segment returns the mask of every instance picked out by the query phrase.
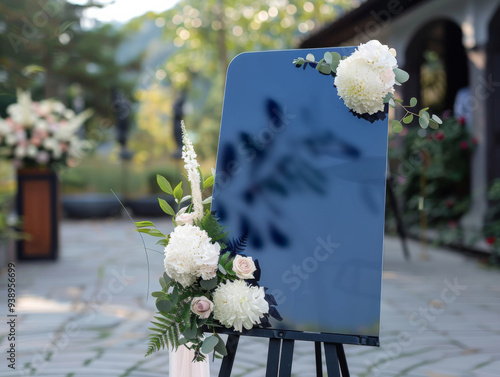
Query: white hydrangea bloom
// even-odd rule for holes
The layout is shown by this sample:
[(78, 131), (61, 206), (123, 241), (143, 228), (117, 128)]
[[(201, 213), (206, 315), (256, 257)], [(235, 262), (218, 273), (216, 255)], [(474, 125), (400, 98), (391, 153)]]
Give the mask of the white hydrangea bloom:
[(365, 44), (361, 44), (357, 49), (351, 56), (361, 58), (371, 65), (377, 70), (381, 72), (388, 70), (392, 70), (398, 67), (397, 61), (395, 57), (387, 45), (383, 45), (377, 40), (371, 40)]
[(260, 324), (260, 320), (269, 310), (269, 305), (265, 298), (265, 292), (263, 287), (249, 286), (244, 280), (227, 281), (227, 282), (218, 286), (214, 292), (213, 296), (214, 310), (214, 318), (219, 321), (228, 328), (234, 327), (235, 330), (241, 332), (243, 328), (249, 330), (256, 324)]
[(366, 113), (371, 114), (384, 110), (384, 106), (383, 99), (390, 93), (394, 93), (395, 76), (394, 69), (397, 68), (397, 61), (395, 58), (395, 52), (375, 39), (365, 44), (361, 44), (354, 53), (345, 59), (341, 60), (337, 69), (335, 81), (334, 83), (338, 90), (338, 94), (343, 100), (347, 107), (360, 114)]
[(201, 187), (201, 179), (199, 171), (198, 172), (199, 165), (197, 161), (197, 156), (192, 143), (189, 138), (183, 120), (181, 124), (183, 136), (183, 140), (182, 157), (185, 163), (184, 166), (187, 172), (187, 177), (190, 183), (193, 208), (194, 219), (199, 221), (203, 216), (203, 209)]
[(337, 75), (334, 83), (337, 88), (339, 97), (342, 98), (347, 107), (360, 114), (368, 113), (373, 114), (384, 109), (383, 99), (388, 93), (384, 83), (379, 76), (375, 74), (371, 66), (362, 59), (350, 57), (341, 61), (337, 69)]
[(177, 226), (170, 235), (170, 240), (164, 251), (165, 255), (164, 264), (166, 272), (170, 277), (185, 287), (194, 283), (197, 277), (207, 280), (214, 278), (216, 274), (220, 252), (220, 246), (218, 243), (212, 244), (211, 239), (205, 231), (196, 226), (187, 224), (182, 226)]

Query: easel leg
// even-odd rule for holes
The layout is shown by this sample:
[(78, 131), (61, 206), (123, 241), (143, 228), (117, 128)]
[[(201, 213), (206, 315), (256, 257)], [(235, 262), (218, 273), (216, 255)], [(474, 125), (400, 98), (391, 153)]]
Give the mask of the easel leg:
[(280, 357), (279, 377), (290, 377), (291, 375), (293, 356), (294, 340), (288, 339), (284, 339), (282, 342), (281, 359)]
[(325, 341), (324, 346), (327, 371), (329, 377), (340, 377), (339, 361), (337, 353), (337, 349), (336, 344), (332, 343), (326, 343)]
[(281, 340), (274, 338), (270, 338), (269, 343), (267, 363), (266, 372), (266, 377), (276, 377), (278, 374), (279, 362), (281, 347)]
[(316, 376), (319, 377), (323, 377), (322, 364), (321, 346), (321, 342), (315, 342), (315, 351), (316, 371)]
[(343, 346), (342, 344), (337, 344), (336, 346), (339, 363), (342, 374), (342, 377), (350, 377), (350, 373), (349, 372), (346, 358)]
[(221, 366), (220, 372), (219, 373), (219, 377), (230, 377), (234, 361), (239, 340), (239, 335), (228, 335), (228, 340), (227, 338), (226, 346), (228, 353), (223, 359)]

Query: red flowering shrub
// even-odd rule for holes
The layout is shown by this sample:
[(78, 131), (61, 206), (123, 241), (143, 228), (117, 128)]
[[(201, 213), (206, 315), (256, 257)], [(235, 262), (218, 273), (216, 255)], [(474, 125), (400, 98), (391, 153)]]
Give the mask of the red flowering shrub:
[(460, 231), (459, 226), (459, 220), (468, 211), (470, 200), (470, 159), (475, 145), (465, 126), (457, 118), (447, 117), (438, 129), (429, 129), (423, 130), (417, 127), (409, 129), (408, 133), (404, 136), (402, 146), (398, 149), (390, 149), (391, 171), (396, 177), (397, 186), (396, 191), (402, 198), (404, 217), (407, 225), (418, 224), (420, 220), (419, 203), (421, 206), (421, 197), (424, 196), (424, 208), (427, 215), (429, 227), (456, 232)]

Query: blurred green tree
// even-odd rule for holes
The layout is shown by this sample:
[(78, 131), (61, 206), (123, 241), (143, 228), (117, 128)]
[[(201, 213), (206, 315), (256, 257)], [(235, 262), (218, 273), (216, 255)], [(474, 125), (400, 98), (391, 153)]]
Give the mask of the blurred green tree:
[[(101, 5), (91, 0), (86, 5), (79, 5), (60, 0), (1, 0), (0, 5), (0, 100), (0, 111), (4, 117), (7, 103), (13, 102), (16, 88), (31, 89), (34, 99), (56, 97), (67, 105), (78, 111), (85, 107), (93, 108), (96, 115), (93, 120), (93, 124), (109, 125), (113, 124), (118, 111), (130, 110), (133, 99), (133, 90), (138, 77), (141, 64), (141, 55), (123, 65), (118, 63), (115, 58), (117, 48), (126, 36), (123, 32), (111, 25), (104, 25), (88, 30), (82, 29), (80, 22), (84, 8)], [(119, 105), (112, 103), (111, 92), (113, 88), (120, 89), (129, 103)]]
[(168, 82), (179, 92), (186, 91), (196, 110), (186, 117), (189, 127), (197, 129), (203, 144), (197, 148), (202, 157), (213, 156), (217, 146), (226, 70), (230, 60), (241, 52), (291, 48), (298, 45), (299, 40), (309, 32), (334, 19), (351, 7), (353, 3), (342, 0), (326, 0), (321, 4), (306, 0), (255, 0), (251, 2), (242, 2), (235, 0), (182, 0), (175, 6), (158, 17), (155, 23), (164, 25), (164, 38), (174, 43), (178, 50), (164, 63)]

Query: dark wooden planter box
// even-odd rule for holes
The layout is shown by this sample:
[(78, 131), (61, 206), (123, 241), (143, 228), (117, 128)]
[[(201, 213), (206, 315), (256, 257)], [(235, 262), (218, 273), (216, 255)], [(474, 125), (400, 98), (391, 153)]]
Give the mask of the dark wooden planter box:
[(20, 169), (17, 174), (18, 182), (18, 189), (16, 203), (17, 211), (23, 223), (22, 230), (29, 235), (29, 240), (18, 240), (16, 247), (18, 260), (57, 260), (59, 252), (59, 226), (60, 216), (59, 193), (59, 183), (56, 175), (53, 171), (46, 169)]

